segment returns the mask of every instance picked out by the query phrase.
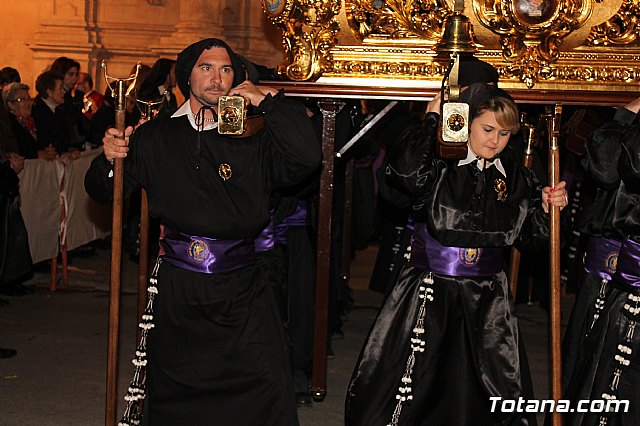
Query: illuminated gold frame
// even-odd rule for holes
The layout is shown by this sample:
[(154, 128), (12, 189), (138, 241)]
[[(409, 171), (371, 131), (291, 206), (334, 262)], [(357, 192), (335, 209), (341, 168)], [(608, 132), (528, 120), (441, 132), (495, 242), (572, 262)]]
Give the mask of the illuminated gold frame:
[[(474, 40), (478, 46), (477, 57), (491, 63), (499, 70), (501, 86), (516, 89), (637, 92), (640, 79), (639, 3), (635, 0), (475, 0), (465, 3), (464, 12), (474, 26)], [(435, 87), (441, 78), (446, 62), (434, 50), (442, 35), (444, 19), (453, 13), (453, 0), (261, 0), (266, 16), (282, 30), (287, 61), (279, 70), (293, 81), (313, 81), (339, 84), (389, 86), (394, 87), (409, 86)]]

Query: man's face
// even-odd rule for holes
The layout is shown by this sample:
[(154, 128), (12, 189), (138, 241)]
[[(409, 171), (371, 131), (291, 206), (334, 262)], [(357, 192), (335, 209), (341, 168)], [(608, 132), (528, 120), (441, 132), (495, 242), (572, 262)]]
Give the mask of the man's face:
[(48, 94), (47, 100), (52, 103), (56, 106), (62, 104), (64, 101), (64, 97), (65, 91), (63, 87), (63, 83), (62, 80), (56, 79), (55, 81), (55, 85), (53, 89), (47, 89), (47, 96)]
[(86, 74), (84, 73), (79, 73), (76, 85), (77, 89), (78, 89), (84, 92), (85, 94), (89, 92), (91, 89), (87, 80), (86, 79)]
[(191, 94), (190, 99), (192, 111), (198, 111), (202, 105), (217, 107), (218, 97), (228, 95), (231, 89), (234, 77), (234, 73), (229, 55), (224, 48), (215, 47), (203, 51), (192, 70), (190, 77), (190, 90)]

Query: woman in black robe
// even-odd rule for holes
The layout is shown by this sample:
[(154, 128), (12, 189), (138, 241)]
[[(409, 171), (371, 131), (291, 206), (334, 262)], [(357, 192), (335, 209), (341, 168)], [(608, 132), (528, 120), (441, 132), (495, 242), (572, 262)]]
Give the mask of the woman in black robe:
[[(613, 224), (618, 233), (625, 236), (622, 241), (617, 261), (617, 267), (610, 283), (612, 287), (604, 302), (598, 319), (582, 343), (573, 373), (568, 382), (565, 397), (571, 401), (574, 408), (582, 400), (590, 400), (586, 408), (591, 408), (591, 402), (596, 402), (596, 412), (575, 411), (566, 415), (565, 425), (597, 425), (616, 426), (640, 424), (640, 331), (637, 326), (640, 321), (640, 127), (637, 122), (632, 122), (640, 109), (640, 98), (625, 106), (628, 111), (620, 110), (613, 121), (602, 128), (593, 136), (596, 142), (608, 146), (617, 144), (621, 150), (617, 167), (622, 181), (616, 197)], [(626, 114), (630, 119), (621, 119)]]
[(532, 424), (536, 419), (524, 417), (522, 413), (500, 412), (500, 398), (514, 400), (531, 397), (530, 377), (517, 322), (511, 311), (512, 300), (504, 271), (503, 252), (519, 238), (528, 240), (548, 230), (545, 210), (549, 204), (567, 206), (565, 185), (562, 181), (553, 191), (547, 187), (542, 190), (542, 204), (529, 171), (522, 164), (522, 159), (508, 143), (510, 136), (518, 130), (518, 111), (507, 92), (485, 84), (473, 84), (462, 93), (461, 102), (470, 103), (470, 133), (467, 158), (459, 161), (436, 158), (436, 148), (440, 106), (439, 96), (430, 103), (423, 126), (409, 130), (391, 150), (386, 175), (412, 195), (412, 217), (416, 223), (409, 264), (403, 269), (393, 290), (383, 305), (360, 356), (347, 393), (346, 425), (472, 425)]

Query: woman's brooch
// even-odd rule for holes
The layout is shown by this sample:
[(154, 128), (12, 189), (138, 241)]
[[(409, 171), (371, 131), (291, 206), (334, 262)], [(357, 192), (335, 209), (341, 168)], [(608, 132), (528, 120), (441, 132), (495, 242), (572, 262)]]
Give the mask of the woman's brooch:
[(504, 202), (505, 202), (507, 198), (507, 187), (506, 182), (502, 179), (499, 178), (494, 180), (494, 189), (496, 192), (498, 196), (497, 200)]

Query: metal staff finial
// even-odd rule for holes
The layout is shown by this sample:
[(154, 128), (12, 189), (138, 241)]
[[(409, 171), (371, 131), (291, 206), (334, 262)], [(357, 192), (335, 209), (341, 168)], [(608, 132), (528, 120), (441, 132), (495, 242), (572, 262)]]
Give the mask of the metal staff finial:
[[(127, 87), (127, 89), (124, 93), (124, 97), (128, 96), (136, 85), (136, 81), (138, 77), (141, 68), (141, 64), (139, 61), (136, 65), (136, 69), (135, 74), (131, 75), (127, 78), (120, 78), (112, 77), (107, 74), (107, 66), (105, 61), (103, 60), (100, 66), (103, 68), (104, 72), (105, 81), (107, 85), (112, 92), (113, 97), (116, 98), (121, 89), (125, 86), (123, 83), (130, 82)], [(118, 83), (122, 83), (122, 87), (113, 87), (112, 82)]]
[[(141, 118), (148, 120), (154, 119), (158, 114), (161, 104), (162, 106), (163, 101), (162, 99), (154, 101), (146, 101), (138, 98), (136, 93), (135, 97), (136, 105), (141, 114)], [(165, 96), (166, 92), (160, 96)]]

